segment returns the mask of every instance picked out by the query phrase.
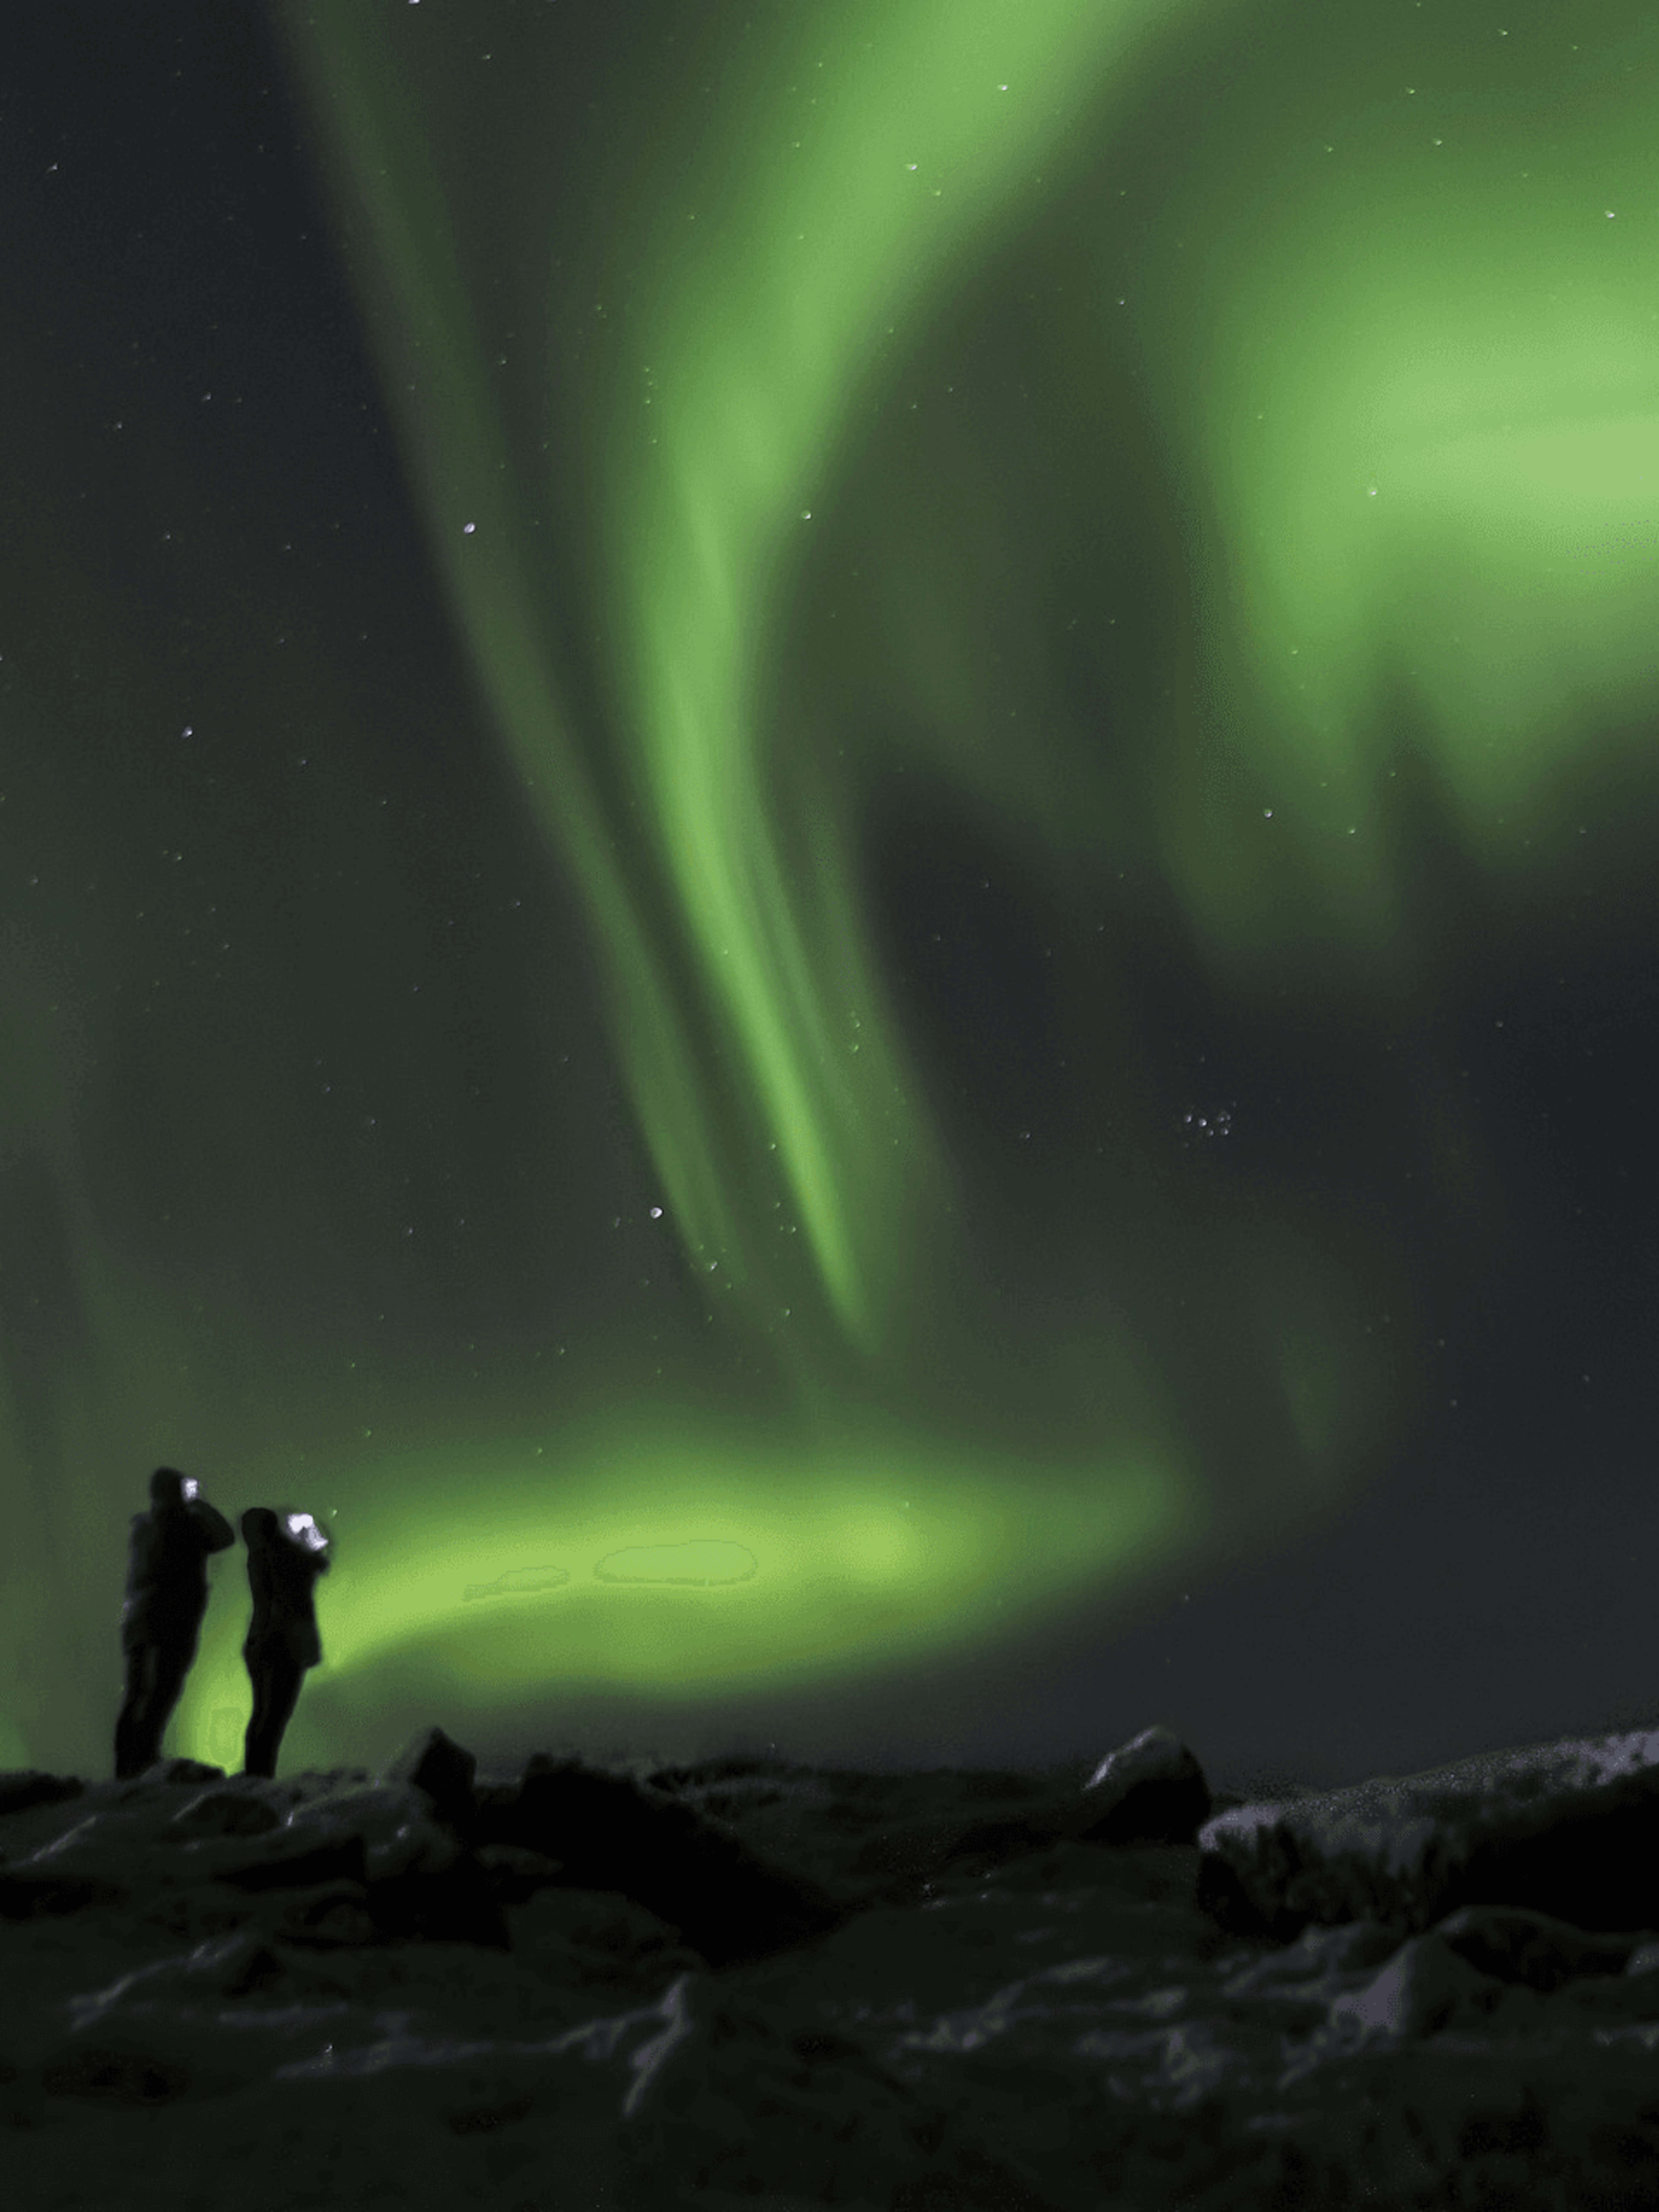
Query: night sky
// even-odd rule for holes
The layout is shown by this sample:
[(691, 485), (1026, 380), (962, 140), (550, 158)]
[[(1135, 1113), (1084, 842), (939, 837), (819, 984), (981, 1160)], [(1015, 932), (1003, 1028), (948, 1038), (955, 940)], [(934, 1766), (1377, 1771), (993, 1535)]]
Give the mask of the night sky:
[[(1640, 0), (15, 0), (0, 46), (0, 1765), (109, 1772), (128, 1525), (156, 1464), (179, 1467), (233, 1522), (250, 1504), (314, 1513), (334, 1547), (284, 1768), (376, 1764), (434, 1722), (494, 1764), (562, 1745), (686, 1755), (740, 1747), (879, 1766), (1091, 1758), (1162, 1721), (1220, 1782), (1353, 1779), (1565, 1732), (1659, 1720), (1659, 25)], [(247, 1710), (246, 1554), (216, 1559), (201, 1650), (167, 1748), (235, 1765)]]

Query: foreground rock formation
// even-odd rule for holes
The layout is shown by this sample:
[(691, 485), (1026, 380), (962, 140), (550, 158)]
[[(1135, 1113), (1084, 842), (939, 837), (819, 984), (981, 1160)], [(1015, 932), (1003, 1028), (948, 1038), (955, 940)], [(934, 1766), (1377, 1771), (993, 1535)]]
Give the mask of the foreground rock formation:
[(1101, 2208), (1653, 2208), (1659, 2194), (1659, 1733), (1566, 1741), (1269, 1803), (1215, 1798), (1186, 1747), (1154, 1728), (1091, 1769), (864, 1774), (750, 1759), (612, 1769), (538, 1756), (511, 1782), (479, 1781), (471, 1756), (433, 1729), (377, 1779), (361, 1771), (259, 1780), (178, 1759), (119, 1784), (24, 1772), (0, 1775), (0, 2200), (40, 2212), (352, 2212), (353, 2207), (500, 2206), (506, 2212), (1101, 2212)]

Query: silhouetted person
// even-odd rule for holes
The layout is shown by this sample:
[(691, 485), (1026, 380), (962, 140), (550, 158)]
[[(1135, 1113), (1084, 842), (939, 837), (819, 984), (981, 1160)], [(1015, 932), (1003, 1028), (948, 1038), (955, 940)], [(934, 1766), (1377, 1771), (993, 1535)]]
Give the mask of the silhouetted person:
[(242, 1513), (240, 1527), (247, 1550), (253, 1613), (242, 1651), (253, 1686), (253, 1711), (245, 1735), (245, 1773), (273, 1778), (278, 1747), (296, 1704), (304, 1670), (320, 1662), (322, 1654), (314, 1611), (314, 1582), (328, 1567), (327, 1537), (307, 1513), (278, 1515), (270, 1508), (252, 1507)]
[(229, 1547), (235, 1540), (230, 1524), (199, 1495), (197, 1480), (163, 1467), (150, 1477), (151, 1508), (132, 1517), (126, 1591), (120, 1631), (126, 1668), (125, 1698), (115, 1729), (116, 1778), (135, 1778), (159, 1759), (161, 1740), (195, 1654), (207, 1596), (205, 1556)]

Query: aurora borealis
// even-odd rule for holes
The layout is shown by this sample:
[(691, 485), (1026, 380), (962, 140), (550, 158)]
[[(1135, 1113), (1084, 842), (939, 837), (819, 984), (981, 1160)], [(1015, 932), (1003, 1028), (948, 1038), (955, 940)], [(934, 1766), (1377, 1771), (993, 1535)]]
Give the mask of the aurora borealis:
[[(485, 1756), (581, 1732), (667, 1748), (743, 1737), (866, 1760), (1071, 1756), (1164, 1720), (1208, 1759), (1352, 1776), (1659, 1707), (1640, 1562), (1652, 1534), (1654, 851), (1659, 690), (1659, 32), (1634, 5), (1261, 7), (965, 0), (603, 9), (581, 0), (173, 9), (164, 40), (88, 6), (29, 9), (4, 94), (7, 592), (0, 610), (0, 1460), (8, 1522), (0, 1763), (103, 1770), (126, 1526), (153, 1464), (180, 1466), (229, 1516), (256, 1502), (315, 1511), (337, 1547), (287, 1762), (369, 1762), (434, 1718)], [(246, 1711), (242, 1554), (223, 1557), (172, 1747), (208, 1757)]]

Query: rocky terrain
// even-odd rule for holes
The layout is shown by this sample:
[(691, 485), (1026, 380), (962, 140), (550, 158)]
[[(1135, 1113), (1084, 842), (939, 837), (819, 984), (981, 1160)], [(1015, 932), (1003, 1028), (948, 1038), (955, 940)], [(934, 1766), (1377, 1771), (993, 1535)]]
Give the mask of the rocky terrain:
[(39, 2212), (345, 2212), (380, 2206), (631, 2212), (1152, 2212), (1152, 2208), (1653, 2208), (1659, 2197), (1659, 1733), (1565, 1741), (1351, 1788), (1248, 1802), (1213, 1796), (1192, 1753), (1156, 1728), (1098, 1762), (1036, 1773), (829, 1771), (747, 1758), (677, 1767), (537, 1758), (495, 1781), (435, 1729), (387, 1768), (257, 1779), (178, 1759), (119, 1784), (25, 1771), (0, 1775), (0, 2202)]

